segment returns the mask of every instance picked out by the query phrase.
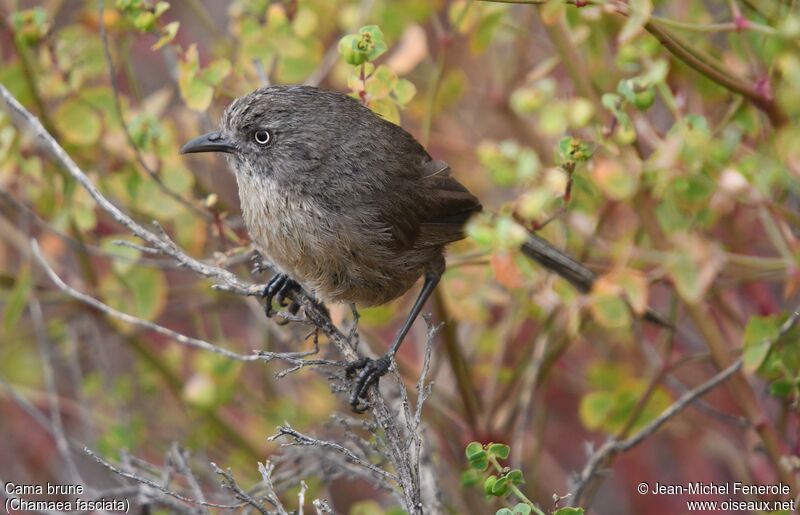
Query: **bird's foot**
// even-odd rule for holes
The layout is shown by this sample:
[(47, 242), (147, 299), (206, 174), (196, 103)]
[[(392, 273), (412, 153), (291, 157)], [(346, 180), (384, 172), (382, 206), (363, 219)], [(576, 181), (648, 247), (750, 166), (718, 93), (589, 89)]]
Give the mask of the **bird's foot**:
[[(268, 318), (277, 313), (272, 308), (273, 300), (276, 300), (281, 307), (287, 306), (287, 296), (292, 292), (300, 289), (299, 284), (287, 275), (282, 273), (276, 273), (268, 282), (261, 295), (265, 300), (265, 313)], [(288, 309), (291, 314), (296, 314), (300, 307), (298, 303), (293, 302)]]
[(252, 256), (250, 258), (252, 265), (250, 272), (252, 276), (258, 276), (273, 269), (264, 258), (258, 251), (254, 251)]
[(391, 364), (389, 355), (386, 355), (376, 360), (369, 358), (362, 358), (351, 363), (346, 368), (346, 377), (351, 378), (358, 372), (355, 378), (350, 397), (350, 404), (354, 412), (359, 413), (364, 413), (369, 406), (362, 404), (362, 400), (366, 400), (368, 389), (373, 385), (377, 385), (381, 377), (386, 374), (389, 369)]

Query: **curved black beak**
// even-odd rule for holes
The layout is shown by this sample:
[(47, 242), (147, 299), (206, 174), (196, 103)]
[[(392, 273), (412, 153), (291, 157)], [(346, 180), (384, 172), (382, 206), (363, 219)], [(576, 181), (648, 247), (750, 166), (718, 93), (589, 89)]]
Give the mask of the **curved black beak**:
[(235, 152), (236, 147), (229, 141), (218, 131), (213, 131), (195, 138), (183, 145), (180, 150), (181, 154), (208, 152), (218, 152), (231, 153)]

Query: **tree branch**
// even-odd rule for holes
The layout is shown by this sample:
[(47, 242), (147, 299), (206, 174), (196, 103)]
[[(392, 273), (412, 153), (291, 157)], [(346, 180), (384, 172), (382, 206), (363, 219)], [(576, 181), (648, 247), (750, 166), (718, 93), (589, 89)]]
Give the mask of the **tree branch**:
[[(213, 287), (219, 290), (247, 296), (259, 296), (263, 290), (263, 286), (244, 281), (228, 270), (205, 263), (188, 255), (175, 244), (159, 223), (153, 221), (153, 230), (147, 229), (134, 220), (106, 198), (92, 183), (81, 169), (43, 126), (39, 120), (20, 104), (4, 86), (0, 85), (0, 99), (12, 116), (17, 126), (31, 131), (39, 143), (90, 195), (105, 212), (136, 236), (161, 253), (176, 260), (179, 265), (215, 282)], [(401, 428), (398, 423), (398, 414), (389, 408), (387, 401), (376, 389), (370, 389), (368, 396), (371, 407), (370, 411), (378, 427), (382, 430), (386, 448), (386, 454), (398, 479), (399, 492), (406, 509), (410, 514), (422, 514), (424, 506), (419, 480), (422, 468), (429, 464), (418, 464), (409, 450), (413, 444), (413, 437), (407, 428)], [(269, 358), (263, 355), (245, 356), (223, 350), (206, 342), (186, 336), (118, 311), (68, 286), (55, 273), (47, 274), (61, 288), (76, 298), (88, 303), (101, 310), (130, 322), (164, 334), (183, 343), (245, 361)], [(351, 340), (334, 325), (327, 314), (314, 299), (304, 292), (299, 292), (293, 296), (303, 309), (306, 321), (312, 324), (327, 337), (347, 361), (353, 361), (359, 357), (352, 345)], [(426, 471), (426, 478), (434, 480), (437, 474)]]
[(719, 372), (706, 382), (688, 392), (638, 432), (624, 440), (620, 440), (613, 438), (609, 440), (599, 449), (592, 454), (587, 463), (570, 488), (572, 493), (571, 504), (576, 506), (580, 501), (584, 491), (597, 474), (600, 468), (604, 467), (606, 462), (612, 455), (629, 450), (657, 431), (668, 421), (672, 419), (698, 398), (702, 396), (737, 372), (742, 367), (742, 359), (740, 358), (727, 368)]

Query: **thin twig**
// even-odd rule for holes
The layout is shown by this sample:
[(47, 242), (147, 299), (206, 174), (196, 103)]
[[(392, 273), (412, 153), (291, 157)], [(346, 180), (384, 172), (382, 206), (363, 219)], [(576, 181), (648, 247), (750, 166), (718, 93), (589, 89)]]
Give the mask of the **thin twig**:
[(104, 21), (104, 2), (100, 1), (98, 5), (98, 20), (100, 37), (103, 44), (104, 54), (108, 69), (115, 110), (129, 145), (132, 150), (139, 165), (166, 195), (188, 208), (208, 221), (214, 219), (211, 214), (195, 205), (167, 186), (162, 180), (157, 171), (152, 169), (146, 162), (130, 131), (124, 118), (116, 74)]
[[(222, 477), (222, 483), (223, 487), (232, 491), (235, 497), (241, 501), (243, 505), (248, 505), (252, 506), (263, 515), (270, 515), (269, 511), (251, 496), (242, 489), (235, 480), (230, 469), (223, 470), (219, 466), (212, 462), (210, 465), (215, 472)], [(283, 515), (286, 514), (285, 510), (279, 512)]]
[[(151, 247), (176, 260), (179, 265), (215, 282), (213, 287), (219, 290), (246, 296), (259, 296), (263, 290), (263, 286), (244, 281), (228, 270), (202, 262), (188, 255), (176, 245), (161, 226), (155, 222), (151, 231), (134, 220), (111, 202), (95, 187), (86, 175), (42, 125), (40, 121), (19, 103), (5, 87), (0, 84), (0, 98), (8, 109), (18, 127), (30, 130), (36, 137), (39, 144), (81, 185), (106, 213)], [(395, 472), (402, 502), (408, 512), (415, 515), (424, 511), (418, 481), (414, 479), (420, 474), (406, 450), (406, 440), (398, 426), (396, 413), (389, 409), (387, 402), (377, 389), (370, 389), (368, 395), (372, 415), (387, 444), (387, 456)], [(325, 310), (316, 301), (304, 292), (299, 292), (293, 296), (303, 309), (306, 319), (325, 335), (347, 361), (353, 361), (359, 357), (347, 337), (333, 324)], [(187, 344), (228, 355), (233, 358), (246, 360), (263, 359), (258, 356), (243, 356), (219, 349), (201, 340), (184, 337)], [(109, 308), (99, 301), (71, 289), (79, 298), (102, 310)], [(148, 328), (173, 337), (169, 329), (153, 326)], [(131, 323), (138, 324), (140, 320), (126, 314), (117, 312)], [(435, 472), (426, 473), (428, 477), (435, 478)], [(52, 274), (50, 278), (56, 281), (57, 275)]]
[(591, 455), (588, 461), (570, 489), (572, 493), (571, 501), (573, 505), (577, 504), (580, 500), (584, 490), (595, 477), (608, 458), (614, 454), (627, 451), (640, 443), (655, 432), (668, 421), (672, 419), (698, 398), (702, 396), (715, 387), (723, 382), (740, 369), (743, 361), (740, 357), (732, 364), (701, 385), (689, 391), (638, 432), (626, 439), (620, 440), (613, 438), (609, 440), (599, 449)]
[(58, 288), (74, 298), (91, 306), (108, 315), (134, 325), (166, 336), (181, 344), (219, 354), (238, 361), (255, 361), (263, 358), (257, 354), (243, 355), (216, 346), (204, 340), (188, 336), (182, 334), (157, 324), (117, 310), (93, 297), (83, 293), (66, 284), (55, 272), (42, 255), (36, 240), (31, 240), (32, 253), (50, 279), (55, 283)]
[(224, 509), (237, 509), (247, 504), (243, 502), (236, 504), (221, 504), (209, 502), (202, 502), (196, 499), (191, 498), (169, 489), (152, 480), (121, 469), (108, 462), (96, 454), (88, 448), (84, 448), (84, 452), (97, 462), (116, 474), (120, 476), (137, 482), (155, 489), (162, 493), (186, 503), (202, 506)]
[(273, 441), (284, 436), (289, 436), (293, 438), (293, 442), (287, 445), (314, 446), (323, 449), (333, 451), (344, 456), (347, 461), (371, 471), (376, 477), (380, 478), (384, 481), (390, 481), (399, 482), (399, 478), (395, 475), (380, 468), (365, 460), (357, 455), (349, 449), (337, 443), (324, 440), (317, 439), (299, 432), (293, 428), (287, 423), (278, 428), (278, 433), (270, 437), (269, 440)]

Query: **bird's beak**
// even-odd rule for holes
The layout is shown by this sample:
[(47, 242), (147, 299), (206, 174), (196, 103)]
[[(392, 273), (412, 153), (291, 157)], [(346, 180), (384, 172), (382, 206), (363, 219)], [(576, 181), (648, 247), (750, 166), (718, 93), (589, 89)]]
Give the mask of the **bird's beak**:
[(218, 131), (213, 131), (195, 138), (184, 144), (180, 150), (181, 154), (209, 152), (218, 152), (231, 153), (235, 152), (236, 147)]

